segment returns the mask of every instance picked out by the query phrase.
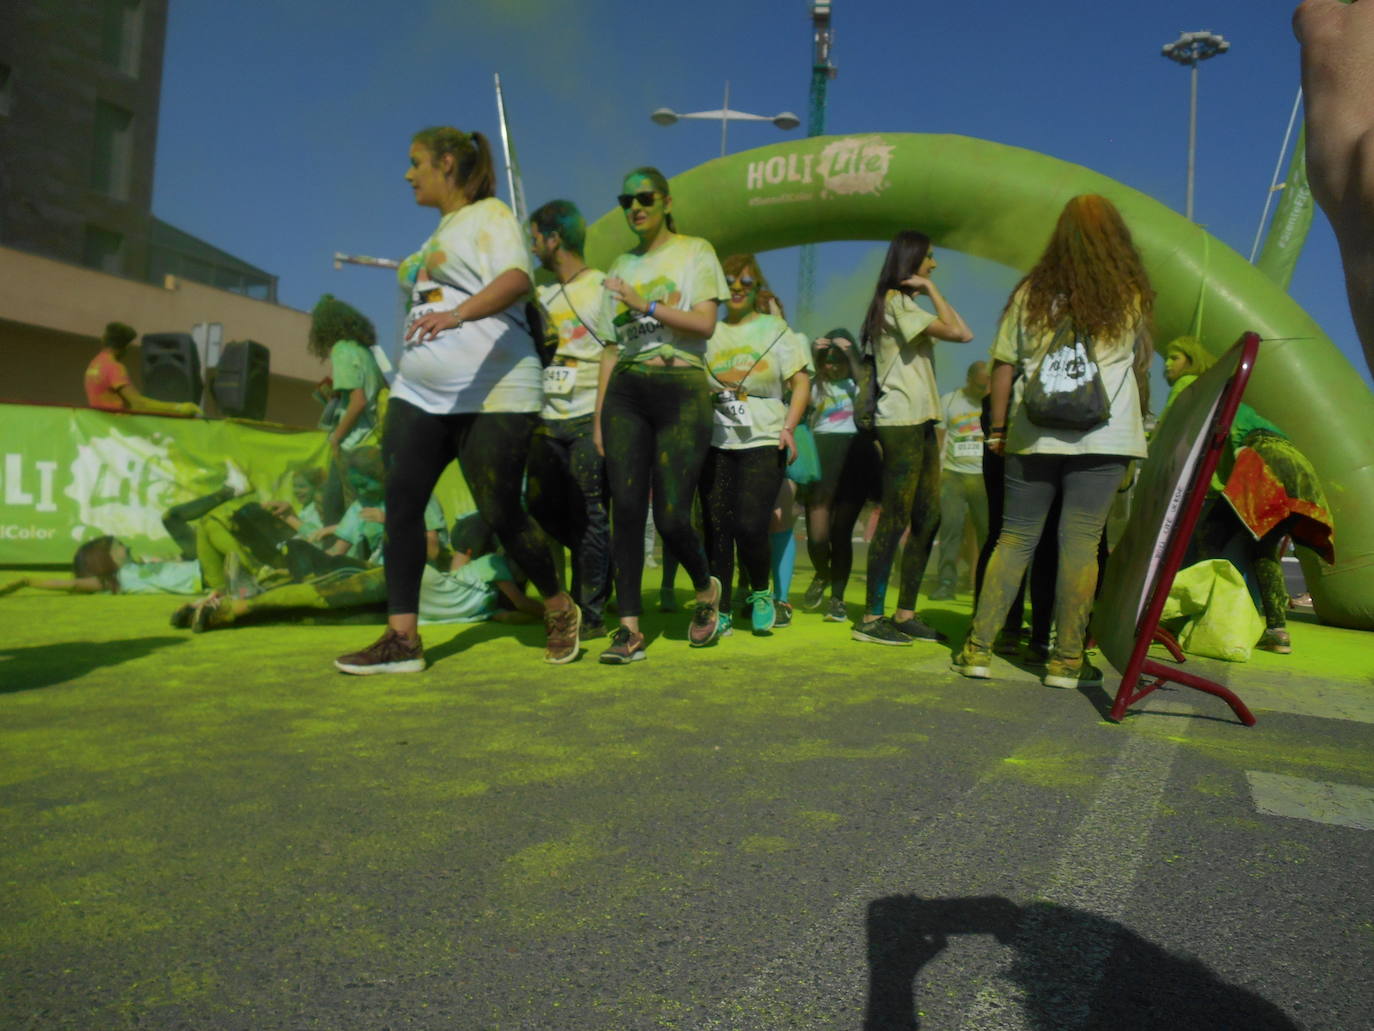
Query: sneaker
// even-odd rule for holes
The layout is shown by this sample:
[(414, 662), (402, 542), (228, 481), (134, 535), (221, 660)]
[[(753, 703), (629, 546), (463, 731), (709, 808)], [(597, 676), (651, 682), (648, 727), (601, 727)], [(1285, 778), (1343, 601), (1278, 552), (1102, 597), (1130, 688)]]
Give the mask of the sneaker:
[(728, 612), (721, 611), (718, 616), (718, 627), (717, 638), (723, 638), (733, 636), (733, 616)]
[(414, 645), (409, 645), (397, 631), (389, 627), (382, 637), (367, 649), (341, 656), (333, 663), (340, 671), (356, 675), (365, 675), (399, 673), (416, 673), (424, 671), (425, 665), (422, 642), (417, 634)]
[(647, 658), (644, 635), (622, 625), (617, 628), (611, 636), (611, 645), (599, 655), (599, 662), (607, 664), (626, 664), (637, 661), (641, 661)]
[(790, 603), (776, 599), (774, 603), (775, 615), (773, 626), (774, 629), (781, 629), (789, 627), (792, 623), (793, 615), (793, 607)]
[(845, 604), (843, 600), (839, 598), (832, 598), (829, 604), (826, 614), (823, 618), (825, 622), (840, 623), (848, 622), (848, 618)]
[(192, 625), (195, 613), (196, 602), (184, 604), (175, 610), (170, 619), (170, 626), (179, 629), (189, 629)]
[(913, 640), (947, 643), (949, 639), (946, 635), (922, 621), (917, 615), (901, 622), (893, 621), (893, 627)]
[(1020, 650), (1020, 634), (1003, 630), (998, 633), (994, 643), (993, 650), (996, 654), (1009, 656), (1018, 654)]
[(956, 593), (952, 585), (940, 584), (928, 596), (931, 601), (951, 601), (956, 599)]
[(1288, 654), (1292, 653), (1291, 638), (1287, 630), (1283, 628), (1267, 628), (1257, 644), (1256, 648), (1278, 654)]
[(544, 655), (544, 662), (552, 664), (566, 664), (577, 658), (579, 654), (578, 642), (581, 625), (581, 611), (579, 606), (573, 602), (565, 609), (553, 609), (545, 606), (544, 620), (546, 631), (546, 649)]
[(773, 628), (776, 618), (776, 610), (774, 600), (769, 589), (764, 589), (750, 593), (746, 599), (751, 609), (751, 626), (755, 634), (765, 633)]
[(913, 639), (900, 631), (888, 616), (873, 616), (852, 625), (851, 636), (853, 640), (878, 644), (897, 646), (909, 646)]
[(712, 575), (710, 582), (713, 589), (713, 600), (709, 602), (697, 602), (694, 607), (693, 617), (688, 629), (689, 644), (694, 647), (703, 647), (711, 644), (716, 638), (719, 628), (719, 601), (722, 591), (720, 580)]
[(661, 588), (658, 610), (664, 613), (674, 613), (679, 611), (674, 588)]
[(600, 620), (587, 621), (585, 615), (578, 634), (580, 640), (585, 640), (602, 638), (608, 636), (608, 631), (604, 623)]
[(1048, 643), (1032, 641), (1026, 644), (1024, 656), (1026, 662), (1033, 665), (1045, 665), (1049, 660), (1051, 653), (1051, 647)]
[(1059, 688), (1073, 688), (1099, 686), (1103, 681), (1103, 674), (1085, 658), (1072, 662), (1053, 657), (1048, 660), (1042, 682), (1045, 686)]
[(977, 647), (969, 639), (952, 659), (951, 670), (969, 678), (988, 679), (990, 675), (991, 653), (986, 649)]
[(808, 611), (813, 611), (820, 608), (824, 599), (825, 590), (828, 585), (822, 577), (816, 576), (806, 590), (803, 602), (803, 608)]
[(217, 592), (213, 592), (192, 606), (189, 625), (193, 633), (202, 633), (210, 629), (227, 625), (232, 621), (232, 614), (224, 596)]

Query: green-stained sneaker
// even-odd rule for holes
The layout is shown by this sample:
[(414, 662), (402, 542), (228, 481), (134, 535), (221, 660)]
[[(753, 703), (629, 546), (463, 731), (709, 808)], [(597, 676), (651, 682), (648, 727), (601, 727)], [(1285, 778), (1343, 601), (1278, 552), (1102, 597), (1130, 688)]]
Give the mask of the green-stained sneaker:
[(751, 610), (750, 614), (751, 624), (754, 633), (759, 634), (771, 630), (775, 623), (776, 612), (773, 598), (770, 589), (763, 589), (749, 594), (746, 598)]

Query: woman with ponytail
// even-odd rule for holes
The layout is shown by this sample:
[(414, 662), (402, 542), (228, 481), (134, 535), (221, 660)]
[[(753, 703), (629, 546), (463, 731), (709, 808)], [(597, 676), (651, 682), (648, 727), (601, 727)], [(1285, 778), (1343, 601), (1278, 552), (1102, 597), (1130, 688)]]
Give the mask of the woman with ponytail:
[(641, 167), (626, 175), (618, 200), (639, 244), (616, 259), (607, 273), (605, 322), (612, 324), (616, 338), (603, 354), (597, 402), (596, 432), (605, 457), (612, 504), (612, 548), (620, 625), (600, 661), (620, 665), (645, 659), (645, 639), (639, 628), (645, 523), (651, 491), (655, 525), (666, 546), (690, 576), (697, 597), (688, 636), (691, 646), (709, 645), (717, 636), (721, 583), (711, 575), (702, 542), (691, 522), (692, 499), (711, 441), (712, 410), (705, 365), (706, 345), (716, 326), (717, 304), (729, 294), (718, 258), (707, 240), (677, 234), (671, 212), (672, 200), (666, 178), (656, 168)]
[(424, 510), (439, 476), (456, 459), (482, 518), (495, 529), (508, 555), (526, 573), (545, 600), (548, 663), (565, 663), (577, 657), (580, 610), (561, 586), (549, 542), (522, 508), (520, 493), (527, 453), (542, 403), (542, 368), (524, 309), (531, 292), (531, 262), (522, 231), (511, 209), (496, 198), (491, 148), (484, 135), (440, 126), (421, 131), (412, 138), (406, 177), (418, 205), (439, 209), (440, 223), (420, 249), (402, 262), (397, 274), (409, 305), (403, 343), (383, 431), (383, 450), (387, 467), (386, 503), (388, 630), (372, 647), (337, 659), (337, 668), (355, 674), (418, 672), (426, 666), (417, 629), (419, 592), (425, 559)]

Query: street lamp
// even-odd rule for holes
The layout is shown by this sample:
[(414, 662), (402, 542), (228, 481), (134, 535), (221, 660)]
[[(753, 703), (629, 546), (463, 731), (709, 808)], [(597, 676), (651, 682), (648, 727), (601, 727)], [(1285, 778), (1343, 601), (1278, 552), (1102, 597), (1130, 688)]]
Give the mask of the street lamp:
[(721, 146), (721, 157), (726, 156), (727, 132), (729, 121), (770, 121), (780, 129), (785, 130), (795, 129), (801, 124), (799, 118), (791, 112), (785, 111), (770, 117), (729, 109), (730, 88), (728, 80), (725, 84), (724, 101), (722, 109), (689, 113), (679, 113), (667, 108), (660, 108), (652, 112), (650, 116), (651, 120), (660, 126), (669, 126), (676, 123), (679, 119), (691, 119), (720, 120), (722, 129)]
[(1185, 32), (1175, 41), (1162, 46), (1162, 55), (1191, 69), (1189, 135), (1187, 177), (1186, 218), (1193, 221), (1196, 141), (1198, 66), (1199, 62), (1229, 51), (1230, 44), (1220, 35), (1207, 30), (1195, 32)]

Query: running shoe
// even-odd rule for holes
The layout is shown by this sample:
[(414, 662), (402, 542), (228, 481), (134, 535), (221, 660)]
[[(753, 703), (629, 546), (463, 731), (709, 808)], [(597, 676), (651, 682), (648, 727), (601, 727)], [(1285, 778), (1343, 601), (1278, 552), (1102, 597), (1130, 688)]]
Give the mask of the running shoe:
[(1291, 638), (1288, 631), (1283, 628), (1267, 628), (1257, 644), (1257, 648), (1279, 654), (1288, 654), (1292, 653)]
[(993, 650), (1000, 655), (1017, 655), (1020, 650), (1020, 634), (1003, 630), (998, 633), (994, 643)]
[(1042, 682), (1045, 686), (1059, 688), (1071, 688), (1101, 686), (1103, 680), (1103, 674), (1085, 658), (1080, 658), (1076, 663), (1052, 657), (1048, 660)]
[(824, 622), (841, 623), (848, 622), (847, 610), (844, 601), (839, 598), (832, 598), (829, 604), (826, 614), (823, 618)]
[(733, 616), (728, 612), (720, 612), (718, 616), (718, 629), (717, 638), (723, 638), (733, 636)]
[(716, 638), (719, 628), (719, 604), (722, 588), (719, 579), (713, 576), (710, 579), (713, 597), (711, 602), (695, 602), (693, 617), (688, 630), (689, 644), (694, 647), (703, 647), (711, 644)]
[(589, 621), (584, 617), (584, 618), (578, 634), (580, 640), (586, 640), (606, 637), (608, 633), (606, 626), (601, 620), (595, 620)]
[(775, 624), (776, 616), (775, 604), (770, 590), (766, 588), (761, 590), (750, 593), (746, 599), (751, 609), (751, 624), (754, 634), (764, 633), (772, 629)]
[(951, 670), (969, 678), (986, 679), (990, 678), (991, 653), (986, 649), (977, 647), (971, 640), (967, 640), (958, 653), (954, 656), (951, 666)]
[(175, 610), (170, 619), (170, 626), (179, 629), (189, 629), (193, 621), (197, 603), (191, 602), (182, 605)]
[(776, 599), (774, 603), (775, 613), (775, 617), (773, 625), (773, 629), (781, 629), (790, 627), (793, 619), (793, 607), (790, 603)]
[(334, 664), (340, 671), (356, 675), (366, 675), (400, 673), (416, 673), (424, 671), (425, 665), (422, 642), (417, 634), (414, 644), (407, 644), (402, 636), (389, 626), (383, 636), (370, 647), (361, 651), (340, 656)]
[(855, 623), (851, 631), (851, 638), (856, 641), (895, 646), (910, 646), (913, 639), (900, 630), (888, 616), (872, 616)]
[(566, 609), (555, 609), (545, 606), (544, 619), (546, 631), (546, 649), (544, 655), (544, 662), (552, 664), (566, 664), (577, 658), (579, 653), (579, 634), (581, 626), (581, 608), (575, 603), (570, 603)]
[(806, 589), (803, 602), (803, 608), (808, 611), (814, 611), (820, 608), (824, 599), (825, 590), (828, 585), (822, 577), (817, 575)]
[(599, 662), (607, 664), (626, 664), (647, 659), (644, 635), (621, 625), (612, 633), (610, 646), (599, 655)]
[(1045, 665), (1048, 661), (1051, 654), (1051, 645), (1046, 642), (1031, 641), (1026, 644), (1024, 656), (1026, 662), (1033, 665)]
[(193, 605), (189, 625), (193, 633), (202, 633), (210, 629), (227, 625), (233, 619), (226, 598), (218, 592), (213, 592)]
[(901, 622), (893, 621), (893, 626), (899, 631), (914, 640), (942, 643), (948, 643), (948, 636), (926, 623), (917, 616), (913, 616)]

